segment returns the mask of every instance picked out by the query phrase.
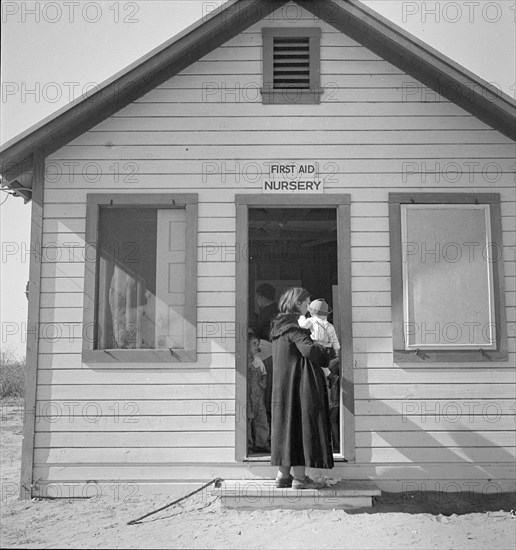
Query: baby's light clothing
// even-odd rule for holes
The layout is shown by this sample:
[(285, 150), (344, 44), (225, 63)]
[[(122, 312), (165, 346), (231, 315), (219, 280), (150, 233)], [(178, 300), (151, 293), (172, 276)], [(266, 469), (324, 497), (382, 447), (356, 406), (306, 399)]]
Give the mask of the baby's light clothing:
[(302, 314), (298, 319), (298, 323), (301, 328), (310, 329), (312, 340), (316, 341), (324, 347), (333, 348), (336, 353), (340, 350), (340, 346), (334, 326), (325, 319), (314, 316), (308, 318)]

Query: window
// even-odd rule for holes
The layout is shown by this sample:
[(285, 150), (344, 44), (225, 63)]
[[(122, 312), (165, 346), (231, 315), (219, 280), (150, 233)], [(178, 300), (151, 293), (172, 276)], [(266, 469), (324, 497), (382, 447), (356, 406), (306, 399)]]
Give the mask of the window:
[(508, 360), (507, 347), (504, 298), (503, 257), (499, 195), (491, 194), (409, 194), (389, 194), (390, 207), (392, 304), (394, 359), (400, 361), (473, 361)]
[(319, 103), (322, 90), (320, 86), (320, 28), (266, 28), (262, 30), (263, 42), (263, 87), (261, 91), (264, 104), (302, 104)]
[(85, 293), (83, 348), (83, 360), (88, 362), (175, 361), (196, 361), (196, 286), (197, 194), (169, 195), (151, 195), (129, 194), (111, 195), (89, 194), (87, 204)]

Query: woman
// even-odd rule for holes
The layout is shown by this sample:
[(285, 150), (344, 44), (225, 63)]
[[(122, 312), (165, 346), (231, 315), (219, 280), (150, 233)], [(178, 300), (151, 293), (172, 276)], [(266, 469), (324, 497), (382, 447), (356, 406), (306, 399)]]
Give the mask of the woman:
[(279, 313), (273, 322), (271, 330), (272, 349), (274, 369), (273, 374), (272, 406), (271, 463), (280, 467), (276, 480), (276, 487), (291, 487), (295, 489), (316, 488), (322, 487), (305, 475), (305, 467), (322, 468), (333, 468), (333, 458), (331, 442), (331, 430), (326, 382), (322, 367), (328, 366), (328, 357), (324, 349), (310, 338), (309, 332), (298, 325), (298, 316), (306, 314), (310, 299), (308, 292), (302, 288), (291, 288), (282, 295), (279, 302)]

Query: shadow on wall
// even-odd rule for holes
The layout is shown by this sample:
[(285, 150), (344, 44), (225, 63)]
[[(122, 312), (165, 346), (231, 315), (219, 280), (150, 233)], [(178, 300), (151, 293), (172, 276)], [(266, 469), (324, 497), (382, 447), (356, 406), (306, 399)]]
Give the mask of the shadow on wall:
[(449, 513), (463, 513), (501, 509), (509, 511), (516, 508), (514, 473), (516, 440), (514, 417), (514, 400), (495, 397), (509, 395), (511, 391), (504, 387), (502, 375), (498, 384), (488, 384), (487, 380), (497, 380), (494, 368), (490, 365), (489, 376), (475, 377), (476, 383), (471, 382), (471, 370), (467, 368), (420, 368), (399, 369), (403, 374), (399, 380), (390, 374), (384, 380), (379, 368), (374, 376), (368, 369), (357, 369), (360, 382), (356, 388), (357, 432), (356, 449), (357, 463), (377, 466), (378, 476), (375, 480), (381, 487), (381, 482), (398, 482), (405, 496), (386, 493), (378, 500), (379, 509), (393, 505), (421, 511), (454, 510)]

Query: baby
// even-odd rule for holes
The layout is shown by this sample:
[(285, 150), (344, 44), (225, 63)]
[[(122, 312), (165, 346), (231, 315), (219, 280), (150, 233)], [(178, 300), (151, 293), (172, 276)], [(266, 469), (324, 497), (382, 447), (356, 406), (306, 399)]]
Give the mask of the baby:
[[(298, 322), (300, 327), (311, 330), (311, 338), (322, 346), (333, 350), (333, 357), (337, 357), (340, 349), (340, 345), (336, 333), (334, 326), (327, 320), (327, 316), (331, 311), (328, 306), (327, 302), (323, 299), (316, 299), (311, 302), (308, 308), (308, 310), (312, 316), (308, 318), (303, 315), (300, 316)], [(324, 368), (325, 375), (329, 376), (331, 370)]]

